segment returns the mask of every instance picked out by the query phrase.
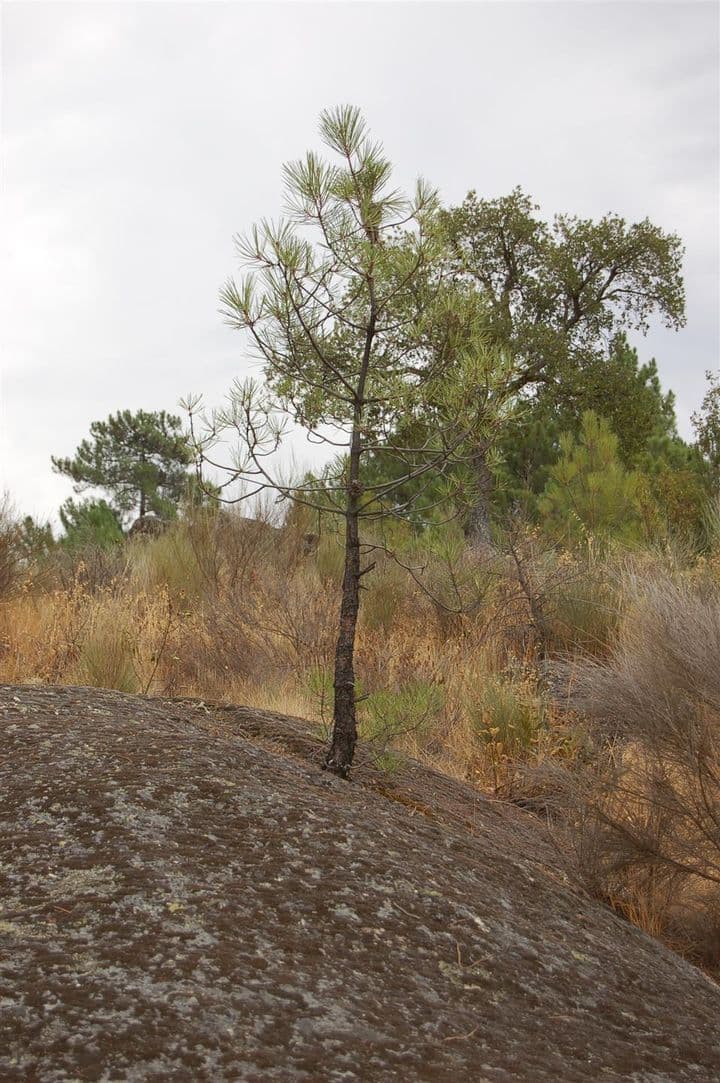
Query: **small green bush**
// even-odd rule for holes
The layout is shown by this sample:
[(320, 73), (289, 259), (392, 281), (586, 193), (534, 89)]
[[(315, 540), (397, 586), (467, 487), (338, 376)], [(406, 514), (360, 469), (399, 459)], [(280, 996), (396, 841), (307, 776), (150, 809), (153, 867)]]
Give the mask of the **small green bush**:
[(490, 678), (479, 693), (469, 712), (480, 740), (489, 743), (501, 743), (506, 751), (516, 753), (529, 750), (535, 741), (538, 730), (546, 724), (547, 703), (534, 683), (529, 680), (520, 681), (505, 677)]
[(444, 706), (444, 696), (442, 688), (428, 682), (415, 681), (395, 691), (384, 689), (370, 694), (360, 703), (361, 727), (362, 735), (386, 749), (393, 741), (404, 735), (413, 734), (421, 737), (430, 730), (436, 722)]

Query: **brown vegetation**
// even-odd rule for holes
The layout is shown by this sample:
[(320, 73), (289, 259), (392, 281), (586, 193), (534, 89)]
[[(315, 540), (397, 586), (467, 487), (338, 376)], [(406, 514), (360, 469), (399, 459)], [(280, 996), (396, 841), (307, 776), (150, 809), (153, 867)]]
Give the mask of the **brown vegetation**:
[[(575, 848), (585, 881), (627, 916), (713, 970), (717, 965), (720, 936), (720, 762), (718, 738), (720, 629), (717, 570), (712, 561), (685, 565), (676, 554), (573, 554), (544, 545), (533, 533), (517, 529), (505, 551), (481, 557), (451, 543), (418, 551), (407, 545), (399, 562), (378, 553), (376, 570), (366, 580), (357, 646), (360, 733), (376, 763), (392, 772), (401, 753), (551, 817), (558, 840)], [(61, 555), (20, 569), (0, 604), (0, 682), (81, 685), (252, 706), (307, 718), (326, 736), (332, 716), (332, 665), (343, 551), (335, 536), (325, 533), (311, 552), (303, 541), (310, 525), (300, 517), (282, 531), (238, 516), (202, 512), (157, 536), (135, 538), (116, 550)]]
[(572, 696), (575, 704), (595, 721), (599, 736), (597, 752), (585, 773), (581, 807), (584, 813), (578, 835), (584, 865), (599, 889), (635, 920), (639, 919), (704, 965), (719, 967), (720, 959), (720, 636), (720, 607), (715, 587), (667, 581), (633, 582), (628, 610), (616, 650), (607, 662), (586, 661), (574, 668)]

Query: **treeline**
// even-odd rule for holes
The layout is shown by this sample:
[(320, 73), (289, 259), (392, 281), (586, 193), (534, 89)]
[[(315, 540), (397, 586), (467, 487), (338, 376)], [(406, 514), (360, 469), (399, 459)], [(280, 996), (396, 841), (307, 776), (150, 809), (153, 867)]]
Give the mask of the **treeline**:
[[(550, 392), (545, 388), (516, 402), (491, 456), (489, 506), (497, 541), (506, 523), (520, 515), (560, 544), (572, 545), (588, 538), (634, 545), (681, 538), (700, 552), (704, 550), (714, 529), (720, 465), (720, 388), (717, 377), (708, 372), (709, 385), (702, 406), (693, 417), (696, 441), (686, 442), (677, 433), (673, 394), (662, 390), (654, 360), (642, 365), (624, 336), (617, 336), (607, 359)], [(83, 441), (72, 458), (52, 458), (57, 471), (72, 478), (79, 490), (101, 490), (105, 496), (66, 500), (58, 510), (62, 533), (56, 538), (49, 524), (26, 517), (15, 522), (15, 548), (24, 563), (47, 556), (56, 544), (69, 551), (90, 547), (109, 548), (122, 542), (135, 519), (150, 514), (167, 523), (200, 506), (221, 508), (220, 489), (198, 480), (192, 466), (193, 450), (180, 418), (164, 412), (124, 411), (92, 424), (90, 438)], [(404, 517), (411, 534), (418, 536), (447, 516), (448, 508), (439, 498), (438, 480), (430, 477), (413, 487), (407, 482), (395, 493), (396, 503), (406, 502), (413, 509)], [(394, 478), (393, 450), (374, 452), (365, 466), (365, 476), (373, 481)], [(451, 517), (468, 532), (468, 507), (451, 509)]]
[[(263, 222), (236, 243), (250, 274), (222, 289), (221, 300), (227, 321), (240, 329), (265, 365), (266, 389), (234, 387), (231, 410), (218, 412), (204, 429), (190, 402), (191, 434), (172, 413), (125, 410), (95, 423), (72, 457), (52, 457), (53, 468), (96, 497), (67, 501), (60, 510), (64, 546), (117, 544), (134, 518), (150, 513), (169, 520), (183, 507), (220, 499), (228, 480), (245, 479), (247, 496), (271, 483), (264, 457), (280, 443), (283, 414), (335, 448), (326, 426), (337, 426), (348, 449), (323, 475), (277, 488), (297, 505), (333, 509), (347, 519), (349, 490), (360, 485), (371, 500), (360, 501), (358, 522), (389, 518), (422, 528), (453, 519), (471, 542), (488, 543), (509, 515), (521, 514), (564, 544), (583, 534), (635, 543), (681, 533), (697, 546), (704, 545), (708, 504), (718, 487), (719, 388), (714, 377), (695, 421), (696, 442), (688, 444), (678, 436), (672, 392), (662, 390), (655, 360), (641, 361), (627, 334), (646, 330), (652, 317), (677, 330), (686, 322), (681, 240), (645, 219), (631, 224), (614, 213), (592, 221), (561, 212), (548, 222), (520, 187), (503, 197), (485, 200), (472, 191), (458, 207), (443, 208), (432, 188), (422, 182), (407, 200), (389, 188), (391, 167), (380, 146), (371, 140), (358, 109), (343, 107), (323, 113), (320, 133), (337, 162), (327, 163), (314, 153), (285, 167), (288, 217), (276, 227)], [(228, 474), (200, 482), (193, 467), (224, 428), (243, 448)], [(28, 520), (22, 526), (26, 552), (52, 545), (49, 529)]]

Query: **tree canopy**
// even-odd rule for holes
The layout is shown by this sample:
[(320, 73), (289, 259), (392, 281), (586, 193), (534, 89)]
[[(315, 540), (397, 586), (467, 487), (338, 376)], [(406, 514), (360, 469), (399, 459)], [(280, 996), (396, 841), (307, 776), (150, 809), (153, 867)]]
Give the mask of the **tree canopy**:
[[(684, 289), (681, 271), (683, 248), (678, 238), (645, 220), (632, 224), (611, 213), (596, 221), (560, 213), (549, 223), (540, 218), (536, 204), (518, 187), (509, 196), (485, 201), (472, 191), (459, 207), (438, 211), (438, 222), (450, 248), (456, 290), (461, 283), (477, 296), (489, 341), (511, 352), (516, 367), (512, 387), (520, 407), (515, 424), (506, 429), (495, 448), (479, 439), (474, 460), (476, 502), (467, 520), (467, 533), (484, 542), (490, 538), (490, 507), (495, 485), (493, 462), (508, 456), (510, 472), (535, 473), (534, 488), (541, 488), (547, 478), (538, 474), (557, 457), (560, 432), (579, 430), (581, 416), (588, 409), (611, 415), (620, 440), (620, 456), (629, 464), (635, 461), (657, 425), (671, 424), (672, 400), (662, 396), (653, 363), (639, 367), (625, 335), (631, 329), (646, 331), (654, 314), (676, 329), (684, 323)], [(391, 451), (382, 463), (392, 474)], [(431, 428), (434, 420), (428, 413), (423, 422)]]
[(560, 439), (562, 435), (580, 436), (584, 414), (590, 410), (607, 421), (618, 442), (617, 455), (625, 467), (634, 468), (646, 462), (649, 455), (671, 454), (669, 446), (678, 442), (673, 393), (662, 391), (655, 361), (640, 365), (636, 349), (630, 346), (625, 335), (620, 333), (610, 343), (607, 357), (592, 355), (583, 359), (557, 383), (540, 385), (531, 395), (525, 397), (512, 422), (500, 437), (501, 484), (498, 496), (501, 505), (521, 497), (522, 492), (539, 494), (547, 481), (549, 469), (560, 455)]
[(77, 493), (97, 488), (105, 491), (109, 496), (114, 510), (120, 514), (153, 512), (161, 516), (173, 515), (186, 490), (188, 479), (187, 468), (193, 457), (186, 434), (182, 432), (180, 418), (162, 411), (154, 412), (124, 410), (112, 415), (105, 421), (94, 421), (90, 427), (90, 438), (82, 441), (72, 458), (51, 458), (55, 471), (73, 479)]
[(460, 206), (440, 213), (459, 271), (478, 289), (487, 307), (488, 328), (497, 340), (509, 346), (520, 363), (516, 386), (518, 390), (530, 383), (546, 382), (567, 376), (572, 366), (594, 356), (607, 356), (607, 342), (623, 330), (647, 330), (651, 316), (658, 315), (668, 327), (676, 329), (685, 323), (685, 298), (682, 271), (683, 246), (676, 235), (665, 232), (647, 219), (630, 224), (614, 213), (595, 221), (558, 213), (549, 224), (538, 216), (539, 207), (518, 187), (507, 196), (491, 200), (480, 199), (473, 190)]

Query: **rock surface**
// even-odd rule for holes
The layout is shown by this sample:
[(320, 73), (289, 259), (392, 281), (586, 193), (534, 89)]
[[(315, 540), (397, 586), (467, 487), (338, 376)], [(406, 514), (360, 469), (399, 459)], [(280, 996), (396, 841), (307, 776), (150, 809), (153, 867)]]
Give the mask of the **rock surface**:
[(564, 1083), (630, 1080), (636, 1083), (709, 1083), (720, 1076), (720, 989), (701, 973), (582, 893), (571, 878), (541, 824), (530, 816), (411, 763), (389, 776), (360, 763), (352, 782), (346, 784), (318, 770), (318, 744), (306, 724), (245, 709), (132, 697), (100, 690), (2, 687), (0, 695), (3, 734), (0, 801), (0, 936), (0, 1076), (1, 1080), (199, 1081), (472, 1081), (476, 1083)]

